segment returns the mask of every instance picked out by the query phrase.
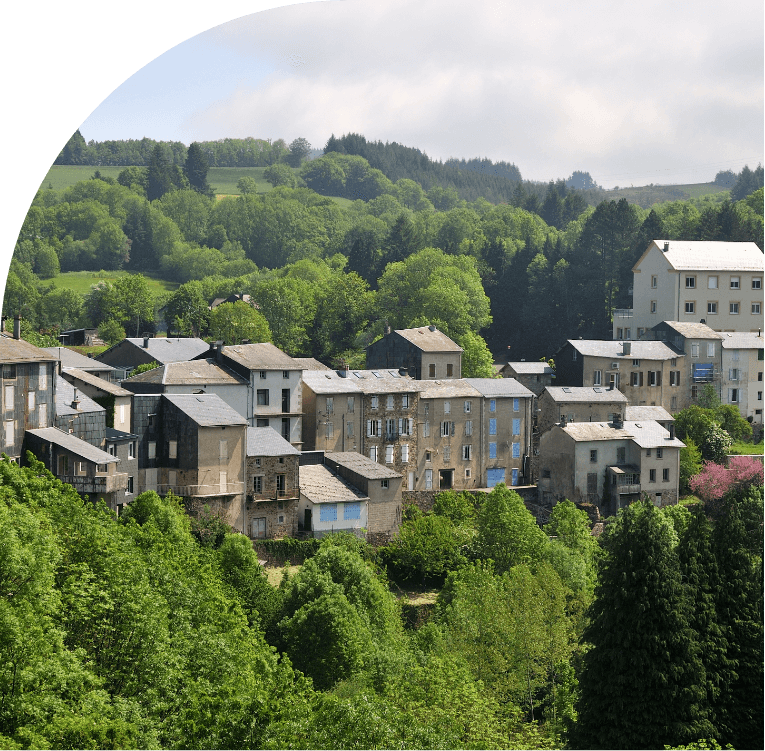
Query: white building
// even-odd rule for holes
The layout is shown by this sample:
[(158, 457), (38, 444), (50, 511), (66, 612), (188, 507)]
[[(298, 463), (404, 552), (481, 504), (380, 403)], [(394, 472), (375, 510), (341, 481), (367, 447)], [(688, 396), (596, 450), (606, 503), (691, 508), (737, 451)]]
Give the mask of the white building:
[(763, 349), (765, 341), (759, 332), (728, 332), (723, 334), (722, 349), (722, 383), (720, 396), (722, 403), (738, 406), (743, 417), (757, 423), (763, 423)]

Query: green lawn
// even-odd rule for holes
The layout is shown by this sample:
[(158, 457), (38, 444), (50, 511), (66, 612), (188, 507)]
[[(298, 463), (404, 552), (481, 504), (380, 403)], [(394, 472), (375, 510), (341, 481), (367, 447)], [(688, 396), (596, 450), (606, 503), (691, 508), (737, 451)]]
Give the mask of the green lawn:
[(124, 167), (63, 166), (61, 165), (54, 165), (50, 169), (40, 185), (40, 189), (46, 189), (51, 188), (54, 190), (59, 191), (69, 187), (80, 181), (91, 179), (97, 169), (102, 175), (114, 178), (115, 180)]
[[(70, 272), (62, 273), (52, 279), (54, 286), (60, 289), (71, 289), (81, 294), (89, 293), (91, 287), (101, 281), (113, 281), (120, 276), (127, 275), (129, 272), (119, 271), (101, 271), (96, 272), (90, 271)], [(167, 281), (144, 271), (144, 275), (148, 280), (151, 291), (156, 296), (163, 293), (175, 291), (179, 287), (179, 283)]]
[(729, 454), (746, 455), (762, 455), (764, 452), (764, 444), (762, 440), (758, 444), (742, 441), (735, 441), (730, 448)]

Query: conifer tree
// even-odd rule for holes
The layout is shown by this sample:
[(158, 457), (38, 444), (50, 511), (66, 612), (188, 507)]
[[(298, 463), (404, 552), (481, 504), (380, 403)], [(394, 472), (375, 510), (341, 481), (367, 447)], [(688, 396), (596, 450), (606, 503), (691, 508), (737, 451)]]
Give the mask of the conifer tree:
[(712, 736), (713, 729), (704, 712), (703, 670), (695, 633), (691, 627), (687, 586), (682, 580), (676, 546), (677, 540), (671, 524), (649, 501), (635, 503), (620, 512), (618, 519), (607, 531), (603, 542), (606, 554), (602, 564), (589, 624), (583, 638), (592, 645), (585, 657), (580, 683), (579, 717), (572, 740), (574, 748), (662, 748), (666, 744), (677, 745)]
[(199, 144), (195, 142), (189, 146), (184, 167), (184, 173), (191, 187), (196, 191), (205, 195), (211, 195), (212, 191), (207, 180), (207, 175), (209, 167), (207, 159)]

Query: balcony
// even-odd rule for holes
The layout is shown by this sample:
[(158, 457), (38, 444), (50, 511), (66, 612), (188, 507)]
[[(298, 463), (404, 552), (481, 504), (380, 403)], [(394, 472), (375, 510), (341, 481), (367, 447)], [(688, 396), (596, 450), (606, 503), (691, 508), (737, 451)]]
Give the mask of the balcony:
[(633, 309), (613, 309), (613, 320), (620, 319), (629, 319), (633, 318)]
[(107, 494), (127, 489), (128, 483), (128, 473), (116, 473), (109, 475), (57, 475), (58, 479), (65, 483), (72, 485), (78, 493), (91, 495), (98, 494)]
[(641, 490), (641, 484), (628, 484), (617, 484), (617, 495), (627, 495), (640, 494)]
[(171, 492), (175, 495), (183, 497), (210, 497), (235, 495), (244, 493), (244, 482), (227, 482), (222, 486), (218, 484), (194, 485), (181, 485), (161, 484), (157, 485), (157, 492), (161, 495)]
[(263, 493), (247, 492), (247, 500), (250, 502), (261, 502), (283, 500), (297, 500), (299, 496), (296, 489), (292, 491), (286, 490), (279, 491), (273, 491), (267, 494)]

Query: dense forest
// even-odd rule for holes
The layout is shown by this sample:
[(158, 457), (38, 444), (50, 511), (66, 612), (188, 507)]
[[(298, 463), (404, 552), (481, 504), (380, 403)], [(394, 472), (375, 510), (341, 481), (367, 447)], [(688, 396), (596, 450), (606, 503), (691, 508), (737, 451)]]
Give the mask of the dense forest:
[[(567, 187), (564, 180), (548, 183), (541, 202), (519, 182), (509, 202), (494, 204), (482, 197), (466, 202), (455, 188), (435, 184), (427, 189), (408, 176), (394, 180), (361, 156), (330, 150), (320, 159), (305, 161), (309, 143), (293, 144), (302, 167), (276, 162), (263, 171), (273, 190), (255, 193), (253, 178), (241, 178), (240, 196), (216, 199), (206, 177), (210, 164), (201, 144), (190, 145), (181, 164), (167, 156), (167, 145), (153, 144), (146, 166), (125, 166), (116, 180), (99, 175), (61, 191), (42, 189), (36, 196), (20, 232), (8, 278), (3, 310), (6, 315), (23, 314), (29, 330), (105, 325), (112, 336), (157, 330), (211, 336), (208, 306), (213, 298), (244, 292), (256, 299), (274, 342), (293, 356), (315, 356), (325, 361), (363, 364), (363, 348), (381, 334), (386, 324), (399, 328), (432, 322), (465, 347), (469, 375), (487, 374), (492, 358), (533, 359), (552, 356), (568, 337), (609, 338), (613, 308), (631, 306), (632, 267), (653, 238), (754, 241), (763, 247), (762, 168), (742, 171), (733, 188), (746, 178), (750, 193), (735, 201), (725, 191), (702, 199), (661, 203), (648, 210), (622, 200), (588, 206), (581, 190)], [(99, 285), (84, 296), (55, 285), (59, 272), (102, 270), (150, 274), (182, 284), (175, 294), (152, 298), (139, 279)], [(411, 156), (415, 150), (366, 144), (385, 167), (383, 156)], [(334, 141), (347, 151), (365, 140), (346, 136)], [(465, 176), (483, 171), (444, 166)], [(76, 137), (66, 147), (75, 151)]]
[[(301, 567), (285, 569), (279, 587), (270, 584), (250, 541), (207, 513), (191, 521), (176, 498), (148, 492), (137, 497), (117, 519), (105, 506), (84, 502), (71, 487), (56, 480), (30, 454), (30, 467), (0, 460), (0, 744), (4, 748), (646, 748), (675, 747), (709, 739), (738, 748), (760, 748), (762, 741), (762, 480), (734, 485), (714, 505), (660, 509), (641, 501), (620, 512), (599, 541), (591, 536), (588, 516), (567, 501), (556, 505), (545, 528), (540, 528), (517, 494), (501, 484), (488, 494), (440, 493), (431, 514), (411, 509), (392, 543), (376, 550), (349, 534), (322, 539), (269, 541)], [(440, 590), (434, 606), (403, 606), (391, 591), (424, 583)]]

